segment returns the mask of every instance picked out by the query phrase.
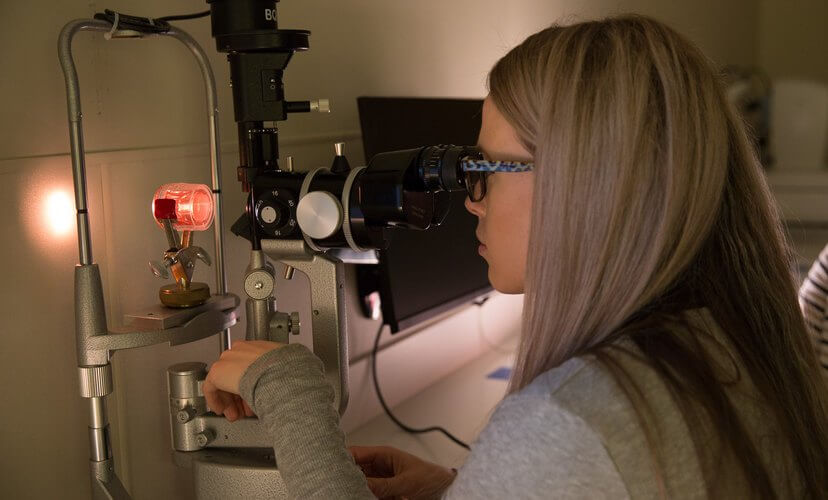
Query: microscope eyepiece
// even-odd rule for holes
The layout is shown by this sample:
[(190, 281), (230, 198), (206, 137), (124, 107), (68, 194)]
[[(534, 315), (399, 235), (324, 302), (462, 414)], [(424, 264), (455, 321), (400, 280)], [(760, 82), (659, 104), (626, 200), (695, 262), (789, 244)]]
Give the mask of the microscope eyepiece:
[(425, 147), (421, 155), (420, 170), (420, 176), (426, 184), (426, 189), (433, 190), (456, 191), (465, 189), (464, 178), (460, 170), (460, 160), (467, 156), (476, 155), (479, 151), (474, 147), (447, 145)]

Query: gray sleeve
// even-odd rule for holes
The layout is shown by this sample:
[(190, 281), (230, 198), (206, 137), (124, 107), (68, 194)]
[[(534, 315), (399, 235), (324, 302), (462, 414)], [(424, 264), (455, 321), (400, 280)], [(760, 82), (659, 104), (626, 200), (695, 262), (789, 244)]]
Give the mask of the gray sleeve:
[(629, 498), (624, 484), (600, 438), (581, 418), (563, 408), (549, 397), (518, 394), (506, 398), (495, 411), (488, 424), (474, 444), (470, 454), (444, 498), (451, 499), (476, 498), (577, 499)]
[(339, 426), (339, 414), (333, 407), (334, 391), (325, 378), (322, 362), (302, 344), (292, 344), (263, 354), (247, 369), (240, 381), (240, 394), (262, 422), (274, 442), (274, 452), (281, 475), (292, 498), (312, 498), (373, 499), (363, 474), (346, 448), (344, 435)]

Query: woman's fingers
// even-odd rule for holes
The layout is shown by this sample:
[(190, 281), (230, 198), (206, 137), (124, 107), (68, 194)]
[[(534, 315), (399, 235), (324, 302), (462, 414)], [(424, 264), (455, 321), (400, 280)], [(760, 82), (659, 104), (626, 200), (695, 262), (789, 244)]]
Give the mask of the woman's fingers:
[(350, 446), (349, 450), (353, 457), (356, 463), (386, 464), (391, 466), (392, 462), (391, 456), (393, 448), (381, 446)]
[(353, 446), (348, 449), (354, 458), (356, 464), (360, 466), (366, 476), (386, 478), (394, 475), (396, 471), (394, 465), (394, 448), (382, 446), (380, 447), (367, 447)]
[[(266, 341), (236, 341), (232, 348), (223, 352), (220, 357), (211, 367), (208, 373), (207, 378), (216, 388), (234, 394), (239, 394), (239, 387), (242, 376), (251, 365), (264, 354), (282, 346), (282, 344)], [(244, 413), (243, 407), (238, 407), (238, 415)]]
[(205, 397), (208, 408), (217, 414), (223, 414), (224, 406), (218, 395), (219, 390), (208, 377), (203, 383), (202, 390)]
[(355, 447), (348, 449), (354, 457), (355, 461), (362, 469), (366, 476), (367, 483), (373, 494), (380, 498), (397, 497), (422, 498), (439, 498), (454, 479), (455, 473), (444, 467), (424, 461), (412, 455), (397, 449), (385, 446), (379, 447)]
[(223, 414), (228, 420), (232, 422), (237, 419), (239, 415), (234, 398), (233, 394), (223, 391), (219, 391), (218, 395), (221, 400), (224, 407)]
[(245, 416), (250, 417), (255, 417), (256, 415), (246, 402), (242, 399), (243, 408)]
[(236, 413), (238, 418), (242, 418), (244, 415), (244, 411), (240, 396), (236, 395), (232, 395), (233, 399), (234, 408), (236, 409)]
[(367, 477), (367, 484), (372, 493), (378, 498), (395, 497), (405, 495), (410, 488), (406, 488), (399, 479), (395, 477), (385, 478)]
[(216, 387), (209, 378), (204, 383), (202, 388), (208, 408), (218, 415), (223, 415), (231, 422), (236, 420), (244, 416), (251, 417), (255, 417), (254, 413), (243, 399), (239, 396), (222, 390)]
[(218, 415), (223, 415), (231, 421), (236, 420), (240, 414), (232, 394), (217, 388), (206, 379), (202, 388), (208, 408)]
[(256, 415), (238, 394), (239, 390), (240, 379), (252, 363), (268, 351), (279, 348), (282, 344), (266, 341), (239, 341), (234, 343), (232, 348), (223, 352), (220, 357), (211, 367), (203, 385), (203, 391), (209, 408), (217, 414), (222, 414), (231, 422), (245, 416), (252, 417)]
[(234, 395), (235, 402), (238, 412), (239, 417), (245, 416), (247, 417), (251, 417), (255, 416), (252, 411), (244, 400), (240, 395)]

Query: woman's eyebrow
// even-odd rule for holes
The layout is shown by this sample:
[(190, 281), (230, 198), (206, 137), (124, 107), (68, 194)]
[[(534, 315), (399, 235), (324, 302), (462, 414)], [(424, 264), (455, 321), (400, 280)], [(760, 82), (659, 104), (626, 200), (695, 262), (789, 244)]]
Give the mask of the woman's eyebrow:
[[(490, 151), (478, 143), (475, 147), (480, 150), (487, 161), (494, 161), (493, 158), (502, 159), (510, 158), (514, 155), (499, 153), (492, 155)], [(525, 159), (519, 158), (515, 160), (507, 160), (510, 161), (517, 161), (525, 163), (531, 163), (533, 159)]]

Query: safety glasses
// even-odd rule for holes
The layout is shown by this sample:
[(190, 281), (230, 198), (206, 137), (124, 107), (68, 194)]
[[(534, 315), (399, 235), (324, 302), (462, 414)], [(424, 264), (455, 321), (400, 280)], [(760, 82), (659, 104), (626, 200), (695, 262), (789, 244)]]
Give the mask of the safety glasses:
[(466, 189), (469, 197), (472, 202), (479, 202), (486, 196), (487, 177), (495, 172), (523, 172), (532, 171), (534, 167), (534, 163), (529, 163), (509, 161), (486, 161), (480, 156), (467, 156), (460, 160), (461, 168), (463, 172)]

